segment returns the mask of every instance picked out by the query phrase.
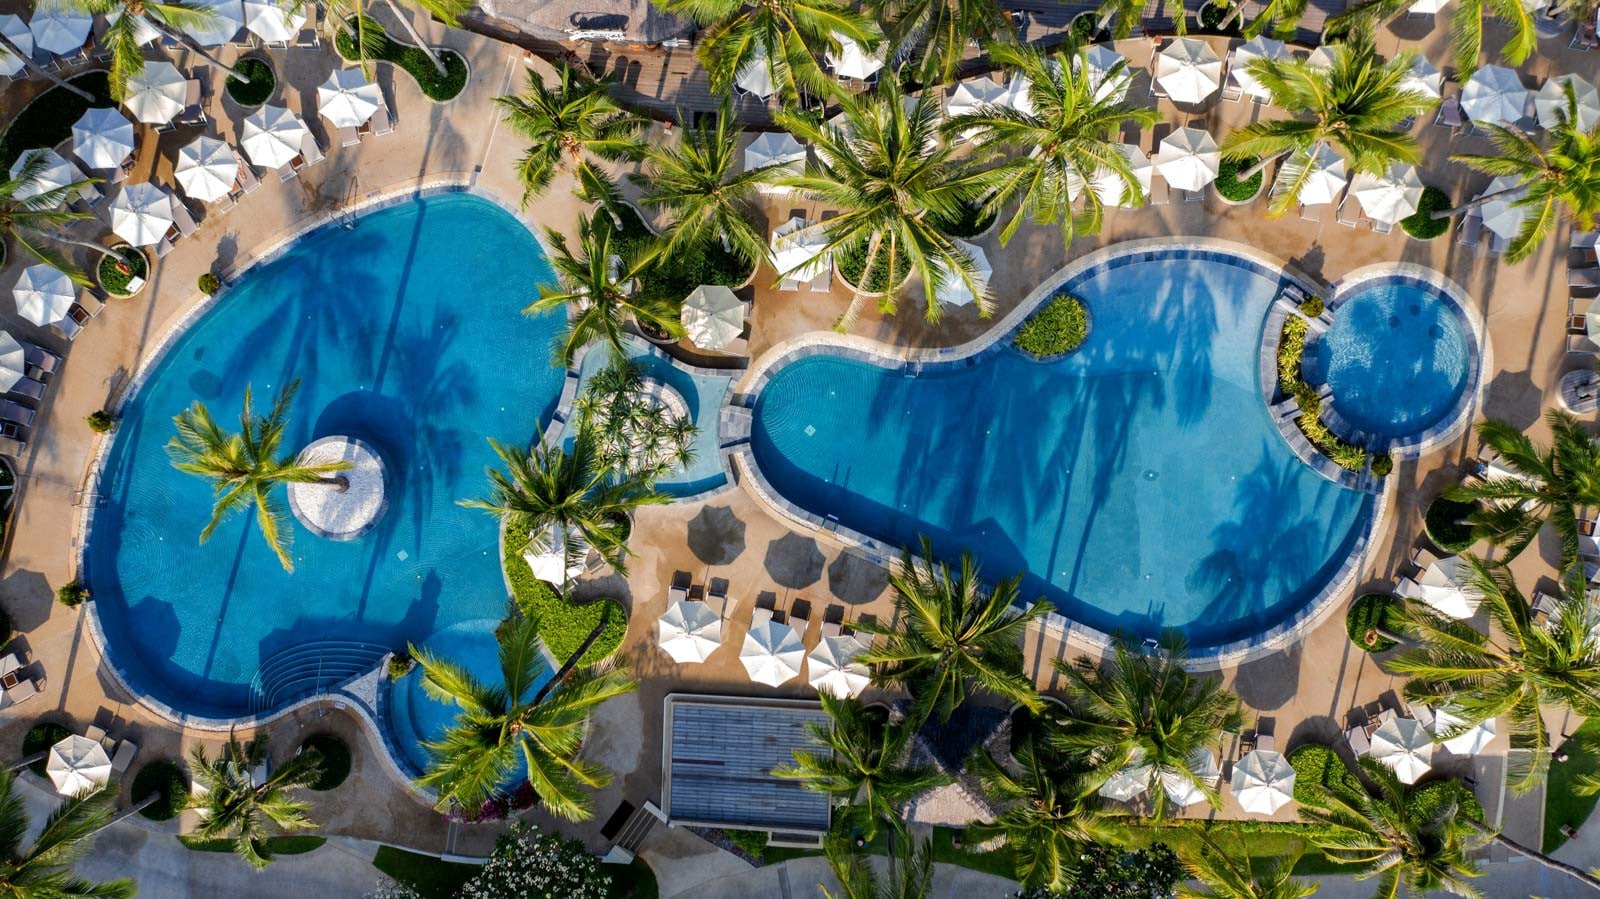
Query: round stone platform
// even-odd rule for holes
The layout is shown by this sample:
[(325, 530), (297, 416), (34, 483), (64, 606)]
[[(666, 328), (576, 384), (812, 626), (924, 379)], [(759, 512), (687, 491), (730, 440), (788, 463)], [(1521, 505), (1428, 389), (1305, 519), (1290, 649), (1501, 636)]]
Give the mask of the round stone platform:
[(337, 473), (349, 482), (346, 490), (319, 483), (290, 483), (287, 488), (290, 509), (300, 523), (318, 536), (337, 541), (352, 541), (371, 531), (386, 510), (385, 469), (382, 460), (370, 445), (351, 437), (333, 435), (318, 439), (307, 445), (296, 458), (300, 464), (325, 464), (340, 461), (348, 462), (350, 468)]

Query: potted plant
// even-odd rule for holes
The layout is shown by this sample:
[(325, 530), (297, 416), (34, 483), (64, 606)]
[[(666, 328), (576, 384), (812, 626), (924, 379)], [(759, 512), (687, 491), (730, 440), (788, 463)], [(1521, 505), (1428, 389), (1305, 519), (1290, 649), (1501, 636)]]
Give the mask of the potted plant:
[(900, 291), (910, 279), (910, 265), (901, 257), (901, 264), (892, 279), (880, 261), (870, 283), (860, 284), (866, 263), (866, 246), (862, 244), (842, 251), (835, 256), (836, 270), (840, 279), (852, 292), (865, 297), (879, 297)]
[(1241, 175), (1257, 165), (1254, 159), (1230, 160), (1225, 158), (1220, 162), (1215, 183), (1217, 193), (1223, 202), (1230, 205), (1244, 205), (1250, 203), (1260, 194), (1265, 182), (1265, 171), (1257, 171), (1248, 179), (1241, 179)]
[(240, 59), (235, 65), (235, 69), (248, 78), (247, 82), (231, 76), (225, 80), (225, 92), (231, 101), (243, 110), (252, 110), (266, 103), (276, 91), (276, 75), (271, 65), (264, 56), (252, 55)]
[(108, 295), (125, 298), (135, 296), (145, 289), (150, 270), (150, 259), (144, 250), (122, 243), (113, 246), (104, 252), (96, 267), (96, 278), (99, 285)]

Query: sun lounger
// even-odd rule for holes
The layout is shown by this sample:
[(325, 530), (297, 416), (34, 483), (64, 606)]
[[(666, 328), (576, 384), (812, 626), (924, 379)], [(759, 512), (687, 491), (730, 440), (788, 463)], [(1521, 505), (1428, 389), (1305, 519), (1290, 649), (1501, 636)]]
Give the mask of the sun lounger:
[(338, 130), (338, 135), (341, 147), (350, 147), (359, 144), (360, 140), (360, 135), (357, 129), (352, 127), (343, 127)]
[(52, 324), (53, 328), (58, 331), (69, 341), (73, 341), (82, 330), (82, 324), (74, 320), (70, 316)]
[(84, 733), (84, 737), (95, 742), (103, 742), (106, 736), (106, 729), (94, 724), (90, 724), (86, 729)]
[(1255, 748), (1267, 751), (1275, 751), (1275, 738), (1273, 734), (1257, 732), (1255, 740)]
[(1364, 727), (1358, 725), (1347, 728), (1346, 735), (1347, 741), (1350, 745), (1352, 752), (1359, 757), (1370, 753), (1371, 749), (1370, 741)]
[(35, 400), (41, 400), (44, 394), (45, 386), (42, 382), (25, 376), (12, 387), (10, 392)]
[(1453, 129), (1460, 128), (1463, 122), (1460, 106), (1459, 94), (1453, 94), (1440, 104), (1435, 120), (1436, 125)]
[(297, 157), (275, 170), (281, 182), (286, 182), (298, 176), (299, 169), (303, 163), (303, 157)]
[(1600, 242), (1600, 235), (1593, 231), (1587, 232), (1574, 229), (1571, 235), (1569, 247), (1573, 249), (1588, 249), (1592, 251)]
[[(1357, 208), (1358, 204), (1352, 202), (1348, 194), (1340, 201), (1336, 213), (1336, 220), (1338, 224), (1353, 228), (1359, 223), (1360, 217)], [(1347, 206), (1351, 207), (1349, 216), (1345, 213)]]
[(54, 373), (61, 363), (63, 357), (33, 343), (23, 342), (25, 363), (47, 373)]
[(237, 180), (239, 187), (247, 194), (252, 192), (260, 187), (260, 182), (255, 173), (253, 168), (247, 164), (241, 163)]
[(1478, 216), (1468, 215), (1463, 217), (1461, 223), (1458, 227), (1458, 234), (1457, 243), (1466, 247), (1477, 247), (1480, 238), (1482, 227), (1482, 219)]
[(324, 154), (322, 149), (314, 136), (308, 132), (304, 139), (302, 149), (304, 165), (313, 166), (324, 160)]
[(667, 602), (670, 604), (674, 602), (683, 601), (688, 599), (688, 590), (686, 587), (674, 586), (670, 586), (667, 592)]
[(1558, 611), (1559, 605), (1554, 596), (1542, 590), (1536, 590), (1531, 601), (1530, 608), (1535, 617), (1549, 617)]
[(842, 622), (836, 622), (825, 620), (820, 624), (820, 636), (825, 638), (842, 636), (843, 630)]
[(155, 245), (155, 251), (158, 258), (163, 258), (171, 252), (175, 248), (176, 236), (168, 235)]
[(1594, 268), (1585, 268), (1581, 269), (1569, 269), (1568, 280), (1568, 286), (1572, 289), (1583, 289), (1587, 290), (1600, 289), (1600, 269)]
[(380, 103), (377, 108), (371, 120), (373, 133), (380, 136), (392, 133), (395, 129), (395, 121), (390, 111), (385, 103)]
[(1505, 252), (1509, 244), (1509, 239), (1498, 233), (1491, 231), (1487, 243), (1488, 250), (1495, 254), (1501, 254)]
[(174, 222), (181, 236), (190, 236), (197, 230), (198, 226), (186, 204), (177, 197), (173, 197), (171, 206)]
[(126, 771), (138, 753), (139, 747), (131, 741), (124, 739), (119, 743), (111, 761), (112, 770), (120, 775)]

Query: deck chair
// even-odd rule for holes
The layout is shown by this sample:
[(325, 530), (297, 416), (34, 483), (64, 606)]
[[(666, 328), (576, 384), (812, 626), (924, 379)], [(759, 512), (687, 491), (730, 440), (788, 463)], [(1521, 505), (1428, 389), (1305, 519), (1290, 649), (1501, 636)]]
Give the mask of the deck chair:
[(27, 377), (18, 380), (16, 384), (11, 388), (10, 392), (37, 401), (42, 399), (45, 391), (45, 386), (41, 381)]
[(338, 135), (341, 147), (351, 147), (359, 144), (360, 140), (360, 134), (356, 128), (347, 126), (338, 129)]
[(243, 193), (247, 194), (252, 192), (260, 187), (260, 182), (252, 166), (241, 161), (237, 181)]
[(380, 136), (392, 133), (395, 129), (395, 120), (386, 103), (380, 102), (371, 120), (373, 134)]
[(55, 373), (62, 361), (61, 356), (35, 344), (23, 342), (25, 363), (47, 373)]
[(1463, 120), (1460, 108), (1459, 94), (1453, 93), (1441, 103), (1435, 118), (1435, 125), (1449, 128), (1453, 131), (1461, 127)]
[(1351, 213), (1346, 214), (1346, 207), (1350, 206), (1354, 207), (1357, 204), (1352, 204), (1348, 195), (1340, 201), (1336, 211), (1336, 220), (1338, 224), (1352, 228), (1356, 227), (1360, 220), (1359, 214), (1352, 209)]
[(315, 136), (308, 132), (303, 141), (302, 150), (302, 167), (315, 165), (323, 161), (325, 157), (322, 149)]
[[(53, 323), (51, 327), (63, 335), (69, 342), (74, 340), (83, 329), (82, 324), (73, 318), (70, 310), (68, 317)], [(74, 305), (72, 309), (81, 311), (81, 307)], [(87, 320), (87, 313), (83, 313), (83, 317)]]
[(1230, 50), (1226, 60), (1227, 71), (1225, 75), (1221, 92), (1222, 99), (1229, 102), (1238, 102), (1243, 97), (1243, 89), (1235, 77), (1234, 71), (1235, 57), (1235, 51)]
[(1358, 757), (1369, 754), (1371, 750), (1370, 742), (1364, 726), (1356, 725), (1347, 729), (1345, 735), (1353, 753)]
[(1482, 217), (1469, 214), (1463, 217), (1458, 229), (1457, 243), (1465, 247), (1474, 248), (1478, 247), (1482, 226)]
[(198, 226), (185, 202), (174, 195), (171, 205), (174, 223), (178, 229), (180, 235), (186, 237), (192, 235), (197, 230)]
[(138, 753), (139, 747), (131, 741), (124, 739), (119, 743), (111, 761), (112, 770), (118, 774), (125, 773)]

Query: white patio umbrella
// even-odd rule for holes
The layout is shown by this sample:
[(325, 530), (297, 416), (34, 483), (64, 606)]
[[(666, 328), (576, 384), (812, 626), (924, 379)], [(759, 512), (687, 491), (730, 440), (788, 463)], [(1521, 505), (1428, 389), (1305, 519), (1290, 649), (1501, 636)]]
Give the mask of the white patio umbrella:
[(704, 662), (722, 643), (721, 619), (705, 602), (678, 600), (670, 605), (658, 620), (658, 644), (676, 663), (683, 664)]
[(319, 111), (335, 128), (355, 128), (367, 122), (383, 101), (377, 85), (367, 80), (360, 68), (346, 68), (333, 71), (328, 78), (318, 89), (318, 101)]
[(86, 110), (72, 127), (73, 153), (90, 169), (116, 169), (134, 152), (134, 125), (115, 107), (97, 107)]
[(77, 288), (66, 274), (51, 266), (44, 264), (33, 264), (23, 270), (12, 292), (18, 314), (25, 319), (42, 327), (64, 320), (76, 298)]
[(51, 746), (46, 765), (46, 772), (59, 794), (72, 796), (101, 787), (109, 781), (112, 773), (111, 761), (104, 747), (98, 742), (81, 735), (73, 734)]
[(137, 121), (147, 124), (165, 125), (183, 111), (186, 105), (187, 77), (168, 61), (147, 61), (142, 71), (129, 77), (123, 104)]
[(1199, 104), (1211, 97), (1219, 88), (1222, 80), (1222, 61), (1206, 42), (1192, 38), (1178, 38), (1160, 52), (1157, 59), (1155, 80), (1174, 103)]
[(1462, 90), (1460, 104), (1462, 111), (1473, 121), (1504, 124), (1515, 123), (1524, 116), (1531, 93), (1523, 85), (1517, 73), (1512, 69), (1495, 65), (1486, 65), (1475, 71)]
[(86, 179), (84, 175), (76, 166), (49, 148), (35, 148), (24, 151), (11, 166), (10, 174), (13, 179), (17, 178), (29, 161), (36, 157), (43, 157), (43, 166), (37, 173), (32, 182), (17, 189), (14, 195), (16, 199), (27, 199)]
[(1416, 212), (1423, 188), (1415, 167), (1396, 163), (1391, 165), (1382, 177), (1360, 172), (1354, 177), (1350, 189), (1368, 218), (1383, 223), (1394, 224)]
[(1097, 100), (1120, 100), (1126, 97), (1132, 80), (1132, 74), (1125, 66), (1116, 78), (1109, 78), (1112, 69), (1118, 64), (1127, 61), (1108, 44), (1093, 44), (1083, 56), (1075, 57), (1072, 63), (1075, 71), (1087, 64), (1088, 79)]
[(770, 246), (773, 266), (781, 275), (798, 280), (808, 280), (816, 277), (826, 270), (829, 260), (825, 251), (828, 242), (819, 229), (812, 227), (813, 224), (799, 217), (793, 217), (773, 231)]
[(113, 232), (131, 245), (137, 247), (157, 244), (174, 225), (171, 196), (159, 187), (147, 182), (126, 184), (110, 206), (111, 227)]
[(1232, 68), (1233, 79), (1239, 86), (1243, 92), (1252, 96), (1267, 98), (1271, 94), (1248, 69), (1248, 63), (1255, 59), (1265, 59), (1279, 61), (1287, 61), (1292, 57), (1284, 41), (1258, 36), (1239, 47), (1234, 53)]
[(1421, 54), (1417, 54), (1408, 73), (1399, 85), (1402, 90), (1409, 90), (1433, 99), (1440, 99), (1442, 95), (1443, 76), (1441, 72)]
[[(1458, 755), (1474, 755), (1484, 750), (1497, 734), (1497, 718), (1488, 718), (1453, 737), (1438, 741), (1446, 750)], [(1436, 741), (1440, 735), (1464, 724), (1468, 720), (1453, 712), (1449, 706), (1442, 706), (1434, 711), (1434, 721), (1431, 729)]]
[(1333, 203), (1347, 185), (1346, 164), (1342, 156), (1331, 146), (1323, 144), (1309, 161), (1310, 171), (1303, 182), (1299, 198), (1300, 203), (1307, 206)]
[(858, 696), (870, 684), (870, 673), (865, 666), (853, 661), (856, 656), (865, 651), (866, 647), (853, 637), (837, 636), (826, 636), (809, 654), (809, 684), (820, 693), (825, 692), (842, 699)]
[[(1200, 787), (1186, 778), (1163, 771), (1158, 777), (1169, 799), (1180, 807), (1186, 807), (1208, 799), (1207, 795)], [(1211, 751), (1203, 747), (1198, 747), (1189, 755), (1189, 765), (1202, 783), (1207, 783), (1220, 776), (1220, 770), (1215, 757)]]
[(744, 171), (751, 171), (772, 166), (782, 166), (784, 171), (801, 174), (807, 153), (805, 147), (789, 132), (766, 132), (756, 136), (744, 150)]
[(1271, 815), (1293, 798), (1293, 788), (1296, 776), (1293, 768), (1282, 754), (1269, 750), (1254, 750), (1243, 757), (1234, 766), (1230, 783), (1233, 794), (1243, 810), (1251, 814)]
[(206, 22), (181, 29), (202, 46), (217, 46), (231, 41), (243, 27), (243, 12), (241, 0), (196, 0), (195, 6), (209, 11), (211, 15)]
[(769, 620), (750, 628), (745, 636), (740, 658), (751, 679), (756, 682), (775, 687), (799, 675), (805, 660), (805, 650), (800, 636), (793, 627)]
[[(1136, 204), (1136, 198), (1127, 195), (1127, 185), (1119, 174), (1107, 168), (1099, 170), (1090, 181), (1090, 187), (1104, 204), (1130, 208)], [(1140, 187), (1140, 197), (1149, 196), (1154, 168), (1151, 161), (1137, 145), (1119, 142), (1116, 146), (1128, 160), (1133, 174)]]
[(582, 573), (585, 567), (585, 557), (589, 549), (589, 544), (580, 533), (569, 533), (567, 529), (552, 523), (542, 531), (530, 534), (530, 541), (522, 557), (536, 578), (545, 582), (560, 585)]
[(1109, 777), (1097, 792), (1102, 797), (1116, 801), (1129, 801), (1145, 792), (1149, 786), (1152, 767), (1143, 763), (1144, 752), (1136, 747), (1127, 764)]
[(863, 80), (870, 77), (886, 65), (886, 48), (881, 44), (877, 50), (869, 52), (853, 39), (836, 31), (832, 36), (840, 43), (840, 50), (836, 53), (831, 50), (825, 52), (825, 58), (832, 67), (836, 76), (840, 78)]
[(1030, 115), (1034, 113), (1035, 109), (1031, 96), (1032, 82), (1030, 78), (1019, 73), (1012, 76), (1005, 87), (1004, 104), (1019, 112)]
[(1430, 770), (1434, 746), (1431, 736), (1416, 719), (1393, 717), (1379, 726), (1372, 734), (1370, 756), (1393, 771), (1402, 783), (1413, 784)]
[(1200, 190), (1216, 179), (1220, 164), (1220, 150), (1217, 143), (1207, 131), (1195, 128), (1181, 128), (1162, 140), (1155, 158), (1155, 167), (1172, 187), (1190, 191)]
[(1501, 194), (1482, 205), (1479, 210), (1485, 227), (1494, 233), (1508, 240), (1514, 238), (1521, 229), (1528, 215), (1528, 208), (1512, 204), (1523, 195), (1521, 191), (1512, 191), (1519, 183), (1514, 176), (1501, 176), (1494, 179), (1479, 197)]
[(13, 76), (26, 69), (26, 57), (32, 54), (34, 47), (33, 37), (27, 23), (15, 15), (0, 15), (0, 35), (4, 35), (7, 42), (23, 55), (12, 52), (9, 46), (0, 43), (0, 75)]
[(736, 73), (735, 82), (738, 87), (764, 100), (771, 97), (777, 89), (766, 52), (759, 48)]
[(186, 195), (203, 202), (216, 201), (227, 195), (234, 188), (238, 175), (239, 162), (230, 146), (220, 140), (203, 135), (195, 141), (180, 148), (173, 175)]
[(742, 333), (745, 323), (745, 304), (726, 286), (700, 285), (686, 298), (680, 312), (680, 319), (694, 345), (703, 349), (719, 350), (725, 347)]
[(986, 105), (1004, 105), (1008, 97), (1007, 88), (986, 77), (981, 77), (958, 82), (945, 100), (945, 112), (948, 117), (977, 112)]
[(1420, 15), (1431, 15), (1436, 14), (1440, 11), (1448, 4), (1449, 0), (1417, 0), (1406, 10), (1410, 13)]
[(1577, 124), (1580, 130), (1589, 131), (1600, 121), (1600, 93), (1594, 84), (1577, 75), (1563, 74), (1546, 80), (1533, 100), (1539, 125), (1547, 129), (1557, 126), (1559, 115), (1567, 110), (1565, 85), (1571, 84), (1577, 103)]
[(93, 26), (93, 18), (90, 14), (69, 8), (60, 2), (43, 2), (34, 7), (29, 24), (35, 47), (56, 55), (64, 55), (76, 52), (86, 43)]
[(1324, 70), (1332, 69), (1333, 63), (1332, 51), (1324, 44), (1312, 50), (1306, 60), (1306, 64), (1313, 69)]
[(1415, 587), (1403, 583), (1398, 593), (1407, 598), (1416, 599), (1428, 605), (1443, 615), (1460, 620), (1475, 616), (1483, 596), (1471, 582), (1473, 574), (1471, 567), (1458, 555), (1431, 563), (1415, 581)]
[(291, 13), (288, 8), (272, 0), (242, 0), (242, 13), (245, 27), (266, 42), (283, 42), (293, 38), (298, 30), (304, 26), (307, 20), (303, 12)]
[(0, 391), (9, 391), (26, 376), (26, 362), (24, 349), (8, 331), (0, 330)]
[[(965, 306), (975, 302), (976, 297), (957, 272), (941, 261), (936, 263), (945, 278), (936, 291), (936, 301), (949, 306)], [(974, 278), (981, 290), (986, 289), (992, 275), (992, 267), (983, 249), (966, 241), (954, 238), (954, 243), (966, 252), (974, 263)]]
[(280, 168), (301, 154), (304, 140), (309, 132), (304, 122), (286, 108), (268, 105), (245, 118), (242, 124), (240, 146), (251, 162), (264, 168)]
[[(136, 15), (133, 26), (133, 36), (136, 43), (140, 45), (145, 45), (155, 42), (163, 36), (163, 32), (156, 27), (146, 15)], [(119, 23), (124, 13), (124, 9), (117, 9), (107, 16), (108, 26), (113, 26)]]

